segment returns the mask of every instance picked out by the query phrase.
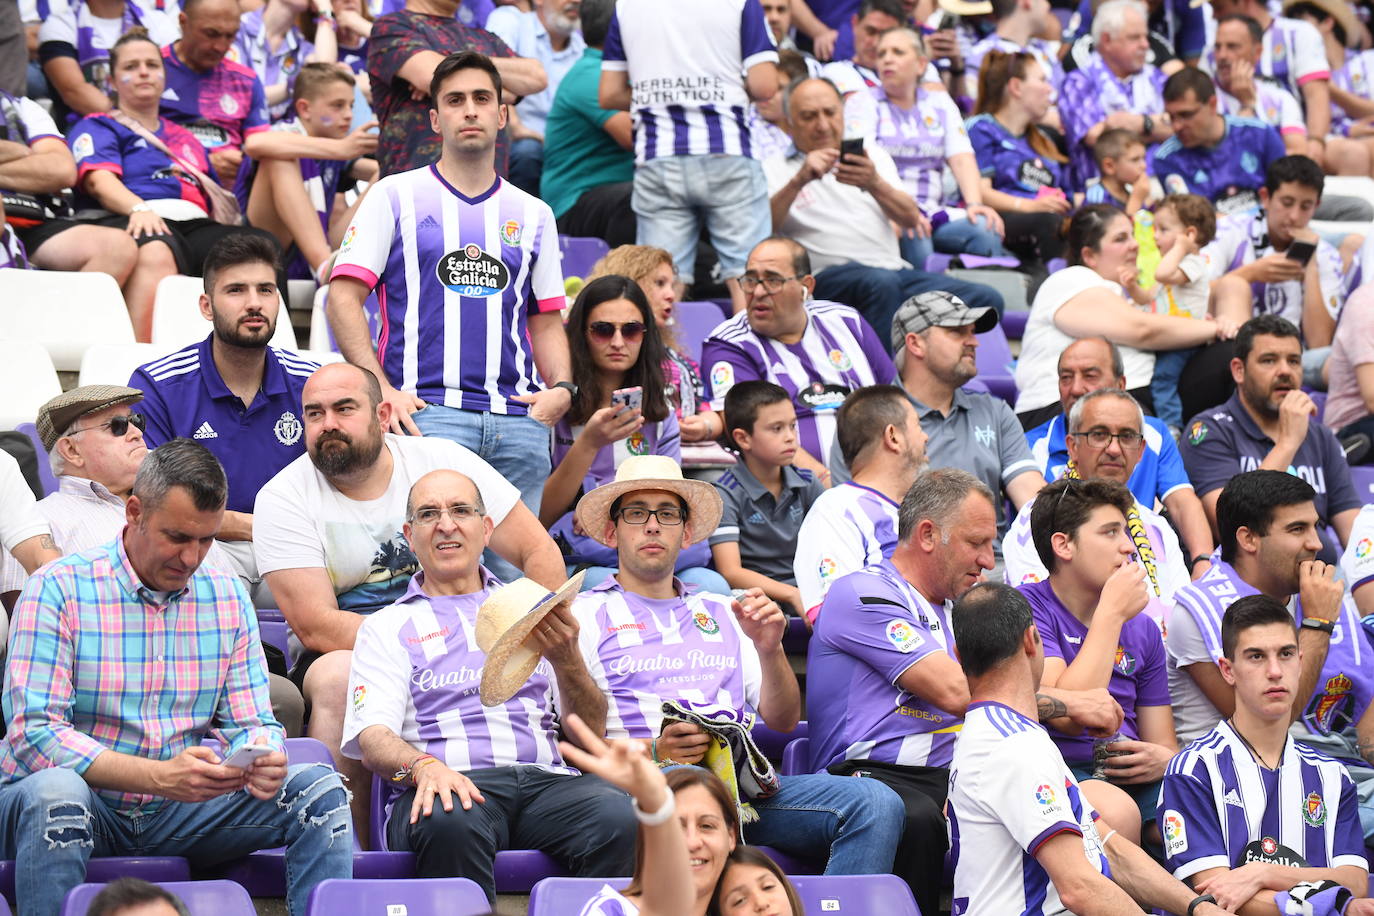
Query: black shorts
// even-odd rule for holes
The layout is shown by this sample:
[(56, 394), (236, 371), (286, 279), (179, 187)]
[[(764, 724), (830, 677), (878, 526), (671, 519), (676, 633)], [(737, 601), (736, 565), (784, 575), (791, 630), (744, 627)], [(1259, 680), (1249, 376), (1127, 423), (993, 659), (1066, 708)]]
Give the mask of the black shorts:
[(69, 229), (84, 225), (81, 221), (63, 218), (53, 218), (45, 221), (35, 226), (27, 228), (12, 227), (31, 258), (44, 243), (53, 237)]

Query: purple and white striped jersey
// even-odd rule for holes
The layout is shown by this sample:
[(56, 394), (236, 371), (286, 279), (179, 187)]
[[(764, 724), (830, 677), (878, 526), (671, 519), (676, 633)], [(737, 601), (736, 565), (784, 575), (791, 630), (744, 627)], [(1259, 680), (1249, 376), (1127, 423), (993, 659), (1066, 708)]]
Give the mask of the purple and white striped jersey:
[(839, 579), (831, 588), (815, 628), (808, 650), (807, 707), (810, 724), (811, 771), (818, 772), (833, 764), (848, 760), (866, 760), (912, 766), (949, 767), (962, 720), (898, 686), (898, 680), (908, 669), (933, 653), (949, 654), (952, 640), (945, 606), (934, 607), (886, 560)]
[(755, 333), (749, 324), (747, 310), (719, 324), (703, 343), (701, 363), (706, 373), (707, 397), (713, 410), (723, 410), (726, 393), (736, 382), (761, 379), (780, 385), (792, 396), (797, 416), (799, 445), (815, 458), (825, 462), (836, 434), (835, 414), (847, 394), (858, 387), (896, 382), (896, 370), (876, 333), (853, 307), (826, 301), (808, 301), (804, 306), (809, 320), (801, 340), (791, 345)]
[(676, 595), (668, 599), (653, 599), (625, 590), (613, 576), (577, 596), (571, 608), (580, 626), (579, 644), (591, 676), (608, 700), (606, 726), (608, 738), (656, 739), (662, 728), (662, 701), (684, 699), (699, 704), (714, 704), (739, 711), (758, 710), (762, 670), (754, 645), (743, 635), (731, 609), (731, 597), (702, 593), (688, 594), (680, 581), (674, 580)]
[(955, 863), (952, 916), (971, 914), (1055, 914), (1067, 912), (1057, 890), (1034, 854), (1044, 842), (1064, 832), (1081, 837), (1084, 853), (1093, 867), (1108, 878), (1112, 875), (1095, 823), (1098, 816), (1043, 727), (1018, 711), (998, 702), (971, 703), (950, 767), (947, 814), (952, 856)]
[(757, 64), (778, 61), (776, 49), (759, 0), (696, 0), (690, 3), (665, 3), (660, 0), (617, 0), (604, 47), (602, 71), (627, 72), (633, 95), (631, 107), (634, 126), (636, 163), (666, 156), (722, 154), (753, 157), (746, 114), (750, 103), (741, 75)]
[(350, 277), (377, 291), (381, 314), (377, 354), (390, 383), (427, 401), (459, 409), (515, 415), (527, 415), (527, 407), (511, 398), (541, 390), (526, 328), (529, 315), (562, 310), (565, 300), (555, 219), (547, 204), (500, 178), (482, 195), (470, 199), (451, 186), (433, 165), (383, 177), (365, 196), (345, 234), (331, 278)]
[(839, 578), (888, 559), (897, 542), (898, 520), (898, 504), (882, 493), (851, 480), (822, 493), (808, 511), (798, 531), (793, 571), (802, 598), (804, 615), (814, 622), (830, 587)]
[[(1179, 708), (1182, 693), (1199, 690), (1182, 668), (1190, 664), (1221, 659), (1221, 622), (1226, 609), (1239, 598), (1259, 593), (1257, 589), (1241, 578), (1231, 566), (1214, 555), (1211, 569), (1193, 584), (1177, 592), (1167, 648), (1170, 658), (1170, 685), (1180, 734), (1187, 734), (1193, 722), (1182, 720)], [(1313, 694), (1305, 700), (1298, 723), (1313, 734), (1326, 736), (1355, 726), (1374, 699), (1374, 664), (1355, 604), (1347, 593), (1333, 630)], [(1203, 696), (1202, 700), (1212, 717), (1208, 728), (1222, 717)], [(1290, 605), (1297, 619), (1301, 619), (1301, 603), (1296, 598)]]
[[(1331, 73), (1331, 88), (1344, 90), (1363, 98), (1369, 98), (1374, 91), (1374, 51), (1347, 51), (1344, 65)], [(1333, 101), (1330, 134), (1347, 137), (1355, 119), (1340, 106)]]
[(1278, 770), (1260, 767), (1228, 719), (1222, 721), (1210, 732), (1188, 745), (1171, 761), (1163, 779), (1159, 808), (1168, 867), (1179, 881), (1211, 868), (1234, 869), (1254, 860), (1287, 866), (1329, 868), (1353, 865), (1367, 870), (1356, 790), (1344, 765), (1287, 737)]
[(534, 765), (553, 772), (576, 773), (562, 761), (557, 746), (553, 671), (543, 658), (532, 676), (509, 701), (494, 707), (482, 706), (478, 689), (486, 656), (477, 646), (475, 628), (479, 605), (502, 583), (483, 568), (481, 591), (457, 596), (432, 597), (423, 592), (423, 573), (415, 575), (401, 600), (369, 616), (358, 632), (353, 652), (348, 702), (342, 737), (342, 753), (359, 760), (363, 756), (358, 737), (369, 726), (382, 725), (419, 750), (433, 755), (457, 772), (493, 766)]
[(962, 153), (972, 154), (973, 150), (960, 112), (948, 93), (925, 91), (918, 86), (915, 105), (910, 109), (901, 109), (888, 100), (879, 85), (869, 90), (876, 102), (876, 122), (873, 135), (877, 143), (889, 153), (897, 167), (904, 188), (912, 197), (925, 215), (929, 216), (941, 209), (944, 201), (944, 167), (949, 157)]

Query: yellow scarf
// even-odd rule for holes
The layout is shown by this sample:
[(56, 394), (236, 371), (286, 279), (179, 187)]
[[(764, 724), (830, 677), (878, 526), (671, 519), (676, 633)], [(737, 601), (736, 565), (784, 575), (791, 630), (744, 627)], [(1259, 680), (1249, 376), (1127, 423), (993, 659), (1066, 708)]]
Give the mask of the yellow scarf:
[[(1145, 568), (1156, 598), (1162, 596), (1157, 577), (1158, 568), (1155, 553), (1148, 539), (1148, 535), (1133, 498), (1131, 508), (1127, 515), (1127, 529), (1135, 546), (1139, 561)], [(1082, 479), (1073, 460), (1069, 460), (1064, 477), (1071, 479)]]

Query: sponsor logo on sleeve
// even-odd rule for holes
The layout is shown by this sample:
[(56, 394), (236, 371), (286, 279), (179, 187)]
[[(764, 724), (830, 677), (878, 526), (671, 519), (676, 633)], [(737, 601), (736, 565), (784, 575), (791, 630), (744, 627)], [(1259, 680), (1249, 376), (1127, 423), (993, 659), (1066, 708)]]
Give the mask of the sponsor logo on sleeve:
[(890, 643), (900, 652), (907, 653), (915, 651), (924, 641), (919, 632), (908, 622), (894, 619), (888, 622), (886, 629), (886, 636)]
[(1369, 538), (1361, 538), (1354, 547), (1354, 556), (1358, 559), (1366, 559), (1374, 548), (1374, 541)]
[(723, 392), (734, 384), (734, 376), (733, 367), (730, 363), (722, 361), (714, 363), (710, 371), (710, 379), (713, 391), (716, 396), (720, 396)]
[(1187, 851), (1188, 847), (1185, 821), (1179, 812), (1167, 809), (1162, 820), (1166, 851), (1166, 855), (1171, 857), (1179, 855)]
[(73, 145), (73, 153), (75, 160), (79, 162), (85, 158), (94, 154), (94, 148), (93, 139), (90, 134), (82, 134), (77, 139)]
[(1040, 784), (1035, 791), (1035, 798), (1039, 805), (1043, 807), (1048, 807), (1054, 804), (1056, 797), (1053, 787), (1047, 784)]
[(359, 684), (354, 687), (352, 694), (352, 704), (355, 710), (361, 709), (365, 702), (366, 694), (366, 689), (365, 685)]

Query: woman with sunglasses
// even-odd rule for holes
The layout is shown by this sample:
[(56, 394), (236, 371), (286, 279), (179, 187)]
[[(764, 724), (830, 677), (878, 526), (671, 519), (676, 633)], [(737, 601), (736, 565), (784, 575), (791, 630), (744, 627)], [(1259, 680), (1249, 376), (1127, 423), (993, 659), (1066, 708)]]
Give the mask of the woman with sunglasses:
[[(552, 470), (543, 491), (539, 517), (563, 549), (569, 568), (589, 568), (584, 587), (592, 587), (610, 574), (618, 564), (616, 551), (592, 539), (575, 524), (572, 511), (581, 494), (613, 479), (620, 462), (633, 455), (659, 454), (680, 461), (679, 424), (665, 396), (662, 367), (665, 351), (648, 301), (638, 283), (622, 275), (607, 275), (592, 281), (580, 291), (566, 322), (574, 382), (578, 390), (568, 411), (554, 428)], [(715, 572), (704, 568), (710, 557), (705, 538), (681, 551), (677, 566), (680, 577), (709, 591), (729, 594), (728, 584)]]
[(665, 249), (641, 245), (623, 245), (616, 248), (594, 266), (590, 279), (611, 274), (620, 274), (636, 281), (650, 303), (666, 355), (662, 366), (665, 379), (665, 392), (678, 420), (682, 442), (698, 442), (721, 435), (723, 422), (706, 401), (700, 366), (685, 350), (676, 336), (677, 327), (673, 317), (678, 298), (675, 272), (671, 256)]

